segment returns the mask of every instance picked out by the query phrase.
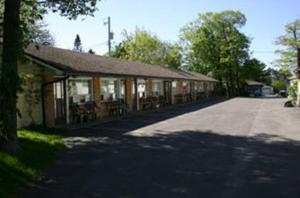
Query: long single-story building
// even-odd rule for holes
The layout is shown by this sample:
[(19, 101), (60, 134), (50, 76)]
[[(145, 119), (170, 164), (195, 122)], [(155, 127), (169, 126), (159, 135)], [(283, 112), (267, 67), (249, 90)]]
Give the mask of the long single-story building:
[(18, 69), (20, 74), (25, 80), (23, 87), (24, 91), (18, 95), (18, 108), (22, 116), (18, 120), (18, 127), (23, 127), (32, 124), (40, 125), (43, 124), (49, 127), (86, 122), (104, 118), (110, 116), (121, 116), (129, 112), (163, 107), (169, 105), (199, 100), (210, 97), (214, 95), (214, 87), (218, 81), (214, 79), (198, 73), (177, 70), (157, 65), (151, 65), (138, 62), (127, 61), (109, 57), (83, 53), (41, 45), (35, 45), (31, 44), (25, 51), (25, 56), (29, 61), (20, 64)]

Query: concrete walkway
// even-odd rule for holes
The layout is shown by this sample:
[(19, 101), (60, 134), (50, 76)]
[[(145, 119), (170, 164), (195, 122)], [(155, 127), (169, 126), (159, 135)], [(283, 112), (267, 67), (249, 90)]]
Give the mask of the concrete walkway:
[(237, 98), (217, 103), (196, 104), (165, 111), (155, 112), (105, 124), (76, 132), (66, 135), (65, 141), (68, 148), (50, 168), (36, 181), (20, 192), (19, 197), (92, 197), (125, 198), (179, 197), (230, 198), (234, 197), (241, 198), (282, 198), (286, 197), (293, 198), (300, 198), (300, 109), (283, 107), (285, 99), (264, 99)]

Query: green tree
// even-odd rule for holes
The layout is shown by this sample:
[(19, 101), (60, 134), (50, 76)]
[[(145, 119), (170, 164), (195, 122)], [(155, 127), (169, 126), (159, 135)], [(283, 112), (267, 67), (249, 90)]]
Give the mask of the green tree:
[(297, 97), (298, 87), (298, 83), (297, 82), (293, 82), (293, 83), (288, 89), (288, 93), (290, 97), (291, 97), (293, 101), (297, 101)]
[(32, 43), (46, 45), (50, 46), (54, 46), (55, 44), (55, 40), (53, 36), (50, 32), (50, 31), (46, 29), (47, 27), (47, 25), (41, 21), (39, 21), (29, 26), (29, 31), (27, 35), (26, 33), (26, 40), (30, 41)]
[(166, 42), (162, 41), (155, 35), (151, 33), (141, 29), (137, 28), (134, 33), (129, 33), (124, 30), (123, 36), (124, 34), (124, 40), (116, 46), (112, 52), (112, 56), (123, 59), (128, 60), (138, 61), (150, 64), (156, 64), (170, 67), (177, 68), (181, 65), (181, 60), (182, 58), (179, 45)]
[(74, 46), (73, 50), (78, 52), (82, 52), (82, 45), (81, 40), (79, 35), (77, 34), (74, 41)]
[(272, 80), (272, 84), (271, 85), (274, 89), (275, 93), (277, 93), (281, 90), (286, 90), (287, 86), (287, 82), (283, 80)]
[(265, 74), (265, 71), (266, 65), (257, 59), (253, 58), (245, 61), (245, 62), (241, 67), (241, 79), (247, 80), (245, 79), (253, 80), (262, 81)]
[(10, 150), (16, 150), (18, 147), (18, 140), (16, 131), (17, 121), (16, 112), (17, 92), (20, 82), (17, 71), (17, 64), (22, 54), (22, 49), (26, 41), (24, 38), (24, 34), (28, 29), (28, 24), (34, 24), (37, 18), (42, 19), (44, 14), (49, 10), (54, 12), (58, 12), (63, 16), (67, 17), (70, 19), (74, 19), (79, 15), (91, 15), (96, 9), (97, 0), (46, 0), (42, 1), (38, 0), (1, 0), (0, 4), (3, 8), (3, 15), (0, 17), (3, 21), (3, 45), (0, 70), (0, 147)]
[(293, 71), (297, 66), (297, 49), (300, 48), (300, 19), (298, 19), (293, 22), (285, 26), (285, 35), (283, 35), (277, 38), (276, 43), (278, 45), (285, 47), (285, 49), (281, 50), (277, 50), (276, 52), (280, 57), (281, 58), (275, 60), (273, 63), (274, 66), (279, 68), (282, 70)]
[(96, 54), (94, 53), (96, 52), (91, 49), (89, 49), (88, 53), (92, 54)]
[(244, 26), (246, 22), (246, 17), (241, 12), (228, 10), (218, 13), (214, 13), (210, 12), (202, 14), (194, 21), (185, 26), (181, 31), (181, 40), (184, 47), (186, 60), (187, 64), (190, 65), (192, 70), (204, 73), (212, 73), (212, 75), (221, 81), (226, 84), (228, 95), (236, 95), (242, 80), (241, 75), (243, 65), (249, 57), (249, 46), (250, 42), (249, 38), (240, 31), (240, 28)]

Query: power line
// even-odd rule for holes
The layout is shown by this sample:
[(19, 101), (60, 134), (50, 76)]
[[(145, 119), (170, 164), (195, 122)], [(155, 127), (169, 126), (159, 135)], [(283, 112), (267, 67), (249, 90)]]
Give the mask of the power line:
[(251, 52), (255, 53), (268, 54), (275, 54), (275, 52), (273, 51), (265, 51), (255, 50)]
[(94, 45), (87, 47), (90, 48), (106, 45), (108, 43), (106, 41), (101, 43), (95, 44)]

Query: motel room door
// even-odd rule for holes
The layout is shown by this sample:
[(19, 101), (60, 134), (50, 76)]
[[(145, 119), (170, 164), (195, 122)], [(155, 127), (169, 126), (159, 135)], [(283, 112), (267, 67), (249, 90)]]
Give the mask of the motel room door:
[(66, 123), (66, 103), (65, 94), (66, 96), (65, 89), (65, 81), (63, 80), (54, 83), (54, 105), (55, 125), (67, 124)]

